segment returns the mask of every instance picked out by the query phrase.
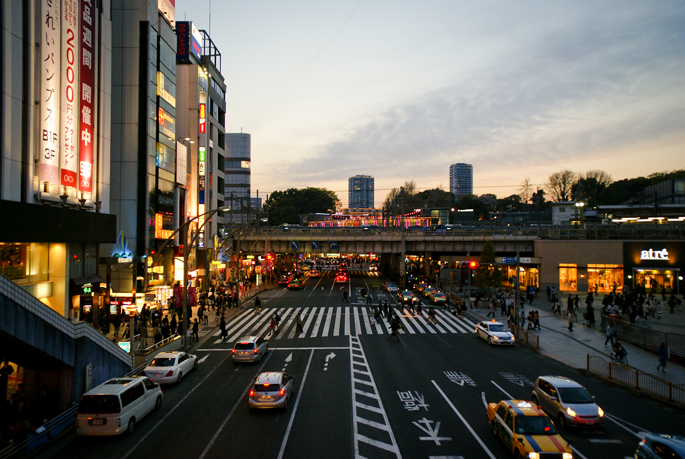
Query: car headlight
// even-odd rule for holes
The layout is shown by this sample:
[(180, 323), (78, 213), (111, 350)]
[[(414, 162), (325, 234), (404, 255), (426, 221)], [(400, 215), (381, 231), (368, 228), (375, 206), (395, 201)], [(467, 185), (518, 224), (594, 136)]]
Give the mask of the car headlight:
[(498, 340), (500, 339), (496, 336), (492, 337), (495, 339), (493, 340)]
[(569, 407), (567, 407), (566, 411), (568, 415), (572, 417), (576, 417), (576, 412)]
[(573, 457), (572, 453), (563, 452), (562, 459), (573, 459)]
[(601, 409), (601, 407), (598, 407), (598, 413), (599, 417), (604, 417), (604, 410)]
[(540, 454), (537, 452), (529, 452), (528, 454), (528, 458), (531, 459), (540, 459)]

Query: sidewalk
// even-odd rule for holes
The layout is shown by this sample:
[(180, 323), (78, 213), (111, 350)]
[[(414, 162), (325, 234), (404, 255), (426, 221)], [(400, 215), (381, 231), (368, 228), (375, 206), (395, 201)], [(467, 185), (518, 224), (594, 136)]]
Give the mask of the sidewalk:
[[(604, 345), (606, 338), (604, 330), (600, 330), (598, 325), (592, 328), (583, 325), (582, 313), (577, 314), (580, 322), (574, 322), (573, 331), (569, 331), (566, 317), (552, 315), (551, 306), (541, 294), (538, 299), (534, 300), (533, 305), (525, 304), (524, 309), (526, 315), (531, 309), (539, 311), (541, 330), (535, 332), (539, 335), (540, 353), (575, 368), (586, 369), (587, 358), (588, 354), (602, 357), (609, 361), (611, 352), (611, 344)], [(652, 374), (675, 384), (685, 384), (685, 368), (679, 365), (668, 363), (665, 373), (656, 370), (658, 362), (655, 352), (651, 352), (635, 345), (622, 341), (623, 345), (627, 351), (630, 366), (642, 372)], [(678, 333), (685, 333), (685, 312), (675, 312), (674, 314), (664, 313), (664, 318), (659, 321), (651, 319), (646, 323), (656, 329)], [(470, 309), (469, 312), (485, 321), (488, 310), (482, 307), (477, 309)], [(497, 312), (497, 319), (502, 321), (506, 319)], [(599, 324), (599, 311), (596, 309), (596, 319)], [(568, 298), (563, 298), (565, 305)]]

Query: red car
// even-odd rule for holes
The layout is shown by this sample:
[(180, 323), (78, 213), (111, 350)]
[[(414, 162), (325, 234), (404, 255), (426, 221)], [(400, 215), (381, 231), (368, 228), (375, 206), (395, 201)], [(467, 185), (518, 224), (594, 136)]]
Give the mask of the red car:
[(347, 274), (340, 272), (336, 275), (335, 282), (336, 283), (346, 283), (348, 280)]

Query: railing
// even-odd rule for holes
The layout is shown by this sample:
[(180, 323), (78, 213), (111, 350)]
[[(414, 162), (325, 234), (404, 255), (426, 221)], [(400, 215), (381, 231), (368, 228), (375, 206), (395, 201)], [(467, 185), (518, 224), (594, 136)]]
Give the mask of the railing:
[(653, 351), (659, 347), (661, 343), (665, 343), (671, 352), (685, 353), (685, 335), (681, 334), (656, 330), (632, 323), (606, 316), (601, 316), (600, 321), (602, 330), (610, 324), (620, 339), (640, 346), (646, 349)]
[(619, 382), (626, 385), (645, 392), (651, 395), (685, 407), (685, 384), (674, 384), (650, 373), (646, 373), (620, 363), (612, 363), (599, 356), (588, 355), (587, 354), (586, 370), (610, 380)]
[(533, 346), (537, 349), (540, 350), (539, 341), (539, 335), (536, 333), (519, 326), (510, 322), (508, 322), (509, 329), (514, 335), (517, 341), (521, 342), (522, 341), (527, 344)]

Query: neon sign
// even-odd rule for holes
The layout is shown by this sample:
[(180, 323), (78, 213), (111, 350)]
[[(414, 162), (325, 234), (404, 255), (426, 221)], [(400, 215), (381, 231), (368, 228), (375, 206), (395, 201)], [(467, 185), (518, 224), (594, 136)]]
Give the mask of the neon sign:
[(646, 250), (642, 250), (640, 254), (640, 260), (669, 260), (669, 254), (666, 248), (659, 250), (655, 250), (651, 249)]

